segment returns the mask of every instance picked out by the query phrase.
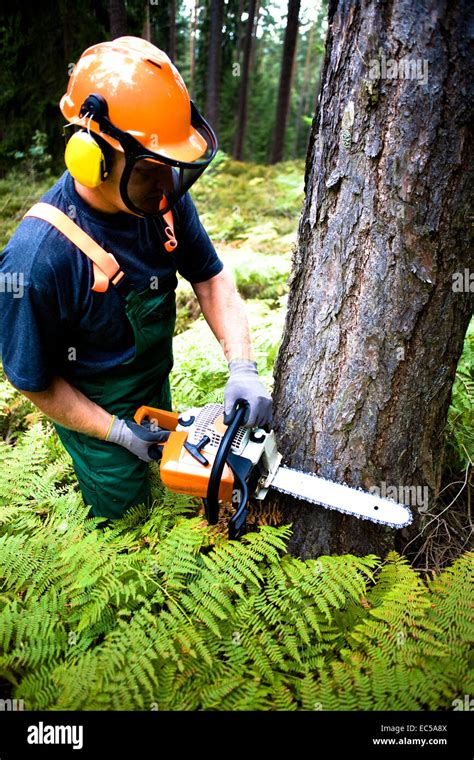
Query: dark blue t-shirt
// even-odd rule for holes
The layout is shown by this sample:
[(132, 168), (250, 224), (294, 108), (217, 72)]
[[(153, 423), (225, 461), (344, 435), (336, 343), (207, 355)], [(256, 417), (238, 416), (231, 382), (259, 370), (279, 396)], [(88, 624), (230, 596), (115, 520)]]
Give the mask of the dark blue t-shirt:
[[(57, 229), (42, 219), (28, 217), (22, 221), (0, 256), (0, 349), (5, 373), (13, 385), (22, 390), (34, 392), (46, 390), (56, 374), (65, 377), (74, 385), (74, 379), (87, 377), (120, 364), (134, 354), (134, 335), (125, 313), (123, 298), (111, 284), (105, 294), (91, 291), (94, 279), (92, 262)], [(161, 289), (175, 289), (177, 271), (191, 283), (203, 282), (220, 272), (223, 266), (201, 222), (189, 192), (177, 204), (173, 212), (177, 248), (171, 253), (167, 252), (162, 241), (163, 232), (159, 221), (141, 218), (127, 213), (107, 214), (92, 209), (76, 192), (72, 176), (67, 170), (41, 199), (64, 211), (101, 246), (114, 255), (127, 277), (138, 291), (148, 289), (151, 281)]]

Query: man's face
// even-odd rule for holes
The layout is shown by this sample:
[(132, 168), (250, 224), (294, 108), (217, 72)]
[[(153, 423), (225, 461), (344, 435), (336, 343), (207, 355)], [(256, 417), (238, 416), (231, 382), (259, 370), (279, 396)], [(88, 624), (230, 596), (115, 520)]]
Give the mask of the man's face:
[[(146, 213), (157, 213), (164, 191), (171, 191), (173, 187), (172, 168), (151, 159), (141, 159), (136, 161), (128, 181), (127, 188), (128, 196), (133, 205)], [(121, 152), (114, 150), (112, 165), (109, 176), (101, 186), (102, 195), (119, 210), (129, 213), (133, 213), (125, 204), (120, 193), (120, 182), (125, 166), (125, 155)]]

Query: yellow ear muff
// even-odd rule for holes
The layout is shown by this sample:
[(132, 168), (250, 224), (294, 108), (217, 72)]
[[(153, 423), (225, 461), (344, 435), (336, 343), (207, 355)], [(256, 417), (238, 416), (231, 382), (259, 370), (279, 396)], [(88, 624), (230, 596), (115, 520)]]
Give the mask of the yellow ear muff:
[(103, 151), (98, 143), (90, 133), (84, 131), (80, 131), (73, 134), (67, 142), (65, 153), (65, 162), (68, 169), (74, 178), (81, 184), (89, 188), (93, 188), (99, 186), (108, 175), (105, 157)]

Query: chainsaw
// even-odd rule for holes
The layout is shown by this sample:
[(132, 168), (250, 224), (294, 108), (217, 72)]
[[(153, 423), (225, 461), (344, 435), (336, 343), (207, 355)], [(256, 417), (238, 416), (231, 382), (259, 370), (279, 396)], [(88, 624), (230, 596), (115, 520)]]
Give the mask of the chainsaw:
[(359, 518), (387, 525), (398, 529), (411, 524), (412, 516), (408, 507), (389, 499), (284, 466), (278, 450), (274, 430), (268, 432), (261, 428), (247, 428), (243, 426), (248, 406), (247, 400), (239, 399), (234, 405), (228, 426), (224, 424), (223, 404), (213, 403), (179, 413), (143, 406), (135, 412), (134, 421), (151, 429), (155, 426), (171, 431), (167, 441), (163, 445), (153, 444), (150, 448), (150, 456), (160, 460), (160, 474), (162, 482), (169, 490), (202, 498), (208, 523), (214, 526), (218, 521), (221, 501), (231, 502), (237, 508), (228, 525), (230, 539), (238, 538), (245, 533), (249, 497), (262, 501), (271, 488), (300, 500)]

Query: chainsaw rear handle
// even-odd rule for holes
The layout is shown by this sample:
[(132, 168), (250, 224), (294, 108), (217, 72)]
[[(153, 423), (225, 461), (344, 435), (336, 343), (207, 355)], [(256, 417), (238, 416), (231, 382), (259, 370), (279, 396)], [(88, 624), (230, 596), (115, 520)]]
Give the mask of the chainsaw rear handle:
[(137, 424), (141, 425), (144, 418), (149, 419), (150, 423), (154, 423), (158, 426), (163, 429), (172, 431), (176, 429), (179, 419), (179, 415), (178, 413), (146, 406), (141, 406), (135, 413), (133, 419)]

